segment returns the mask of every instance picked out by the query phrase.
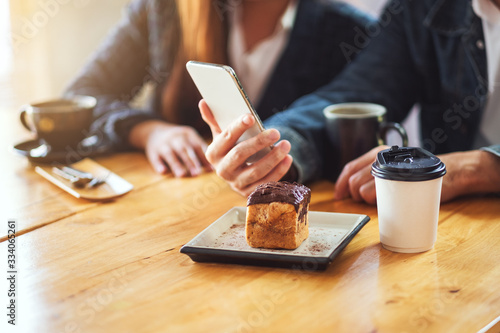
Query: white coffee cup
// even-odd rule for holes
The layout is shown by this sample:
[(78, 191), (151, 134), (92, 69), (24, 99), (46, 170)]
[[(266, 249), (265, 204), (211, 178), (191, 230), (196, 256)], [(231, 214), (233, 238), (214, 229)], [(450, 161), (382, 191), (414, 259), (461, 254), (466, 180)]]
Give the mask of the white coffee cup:
[(443, 162), (431, 153), (420, 148), (392, 146), (392, 148), (379, 152), (377, 159), (372, 166), (372, 173), (375, 179), (380, 240), (383, 247), (394, 252), (411, 253), (423, 252), (432, 249), (436, 241), (442, 182), (442, 178), (446, 172), (446, 168)]

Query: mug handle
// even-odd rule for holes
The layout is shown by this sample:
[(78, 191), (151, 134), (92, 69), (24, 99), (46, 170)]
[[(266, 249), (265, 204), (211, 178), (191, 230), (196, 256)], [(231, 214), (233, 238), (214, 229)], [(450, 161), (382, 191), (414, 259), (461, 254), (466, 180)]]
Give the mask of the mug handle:
[(27, 111), (25, 110), (29, 107), (27, 105), (21, 107), (21, 111), (19, 117), (20, 115), (20, 120), (23, 126), (27, 129), (32, 132), (35, 132), (28, 122), (26, 116)]
[(392, 129), (397, 131), (401, 137), (402, 141), (402, 146), (407, 148), (408, 144), (408, 136), (406, 131), (403, 126), (398, 123), (392, 122), (386, 122), (382, 124), (381, 125), (379, 133), (380, 137), (383, 138), (383, 139), (385, 143), (387, 138), (386, 138), (388, 131)]

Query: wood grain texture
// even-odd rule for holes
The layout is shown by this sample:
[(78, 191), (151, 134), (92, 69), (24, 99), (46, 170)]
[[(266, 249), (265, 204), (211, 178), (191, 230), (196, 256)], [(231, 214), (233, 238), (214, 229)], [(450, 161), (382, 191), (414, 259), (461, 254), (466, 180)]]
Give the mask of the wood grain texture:
[[(89, 200), (78, 199), (51, 183), (35, 172), (35, 165), (14, 155), (13, 164), (1, 164), (0, 180), (3, 188), (0, 198), (0, 215), (3, 220), (15, 218), (18, 222), (19, 234), (30, 231), (70, 216), (99, 204)], [(94, 160), (133, 185), (135, 189), (146, 187), (165, 178), (169, 178), (173, 176), (164, 176), (156, 174), (149, 165), (141, 153), (124, 153), (112, 158), (101, 157)], [(0, 231), (0, 241), (7, 239), (3, 227)], [(136, 172), (139, 168), (142, 172)]]
[[(302, 268), (284, 269), (193, 262), (188, 256), (178, 253), (181, 247), (233, 206), (245, 206), (246, 199), (238, 195), (213, 173), (207, 173), (195, 178), (176, 179), (168, 175), (156, 175), (142, 153), (124, 153), (95, 160), (135, 186), (133, 192), (109, 202), (91, 202), (75, 198), (35, 174), (33, 167), (20, 157), (9, 155), (1, 166), (0, 180), (3, 187), (0, 203), (2, 222), (13, 217), (18, 223), (19, 293), (19, 332), (285, 332), (295, 331), (316, 332), (477, 332), (500, 316), (500, 197), (468, 197), (441, 206), (437, 243), (431, 251), (419, 254), (393, 253), (382, 248), (379, 241), (376, 207), (345, 200), (333, 201), (334, 184), (327, 182), (312, 184), (311, 210), (370, 215), (371, 220), (324, 272), (310, 272)], [(0, 255), (6, 253), (5, 231), (2, 227), (1, 232)]]
[[(23, 215), (17, 219), (20, 225), (26, 216), (37, 216), (36, 224), (46, 223), (43, 228), (33, 229), (18, 237), (20, 264), (20, 327), (26, 332), (186, 332), (206, 331), (227, 332), (287, 332), (291, 331), (378, 332), (476, 332), (497, 317), (500, 307), (500, 264), (500, 199), (496, 197), (468, 198), (441, 206), (438, 242), (433, 250), (420, 254), (398, 254), (383, 249), (379, 242), (376, 208), (348, 200), (333, 202), (333, 184), (324, 181), (313, 185), (311, 210), (366, 214), (373, 218), (324, 272), (309, 272), (303, 269), (282, 269), (192, 262), (188, 256), (179, 253), (179, 248), (232, 207), (245, 205), (246, 200), (234, 192), (212, 172), (195, 178), (178, 179), (154, 174), (142, 154), (127, 154), (103, 158), (98, 162), (131, 182), (136, 188), (125, 196), (108, 203), (82, 203), (54, 187), (43, 189), (52, 193), (48, 198), (24, 203)], [(29, 180), (37, 188), (53, 186), (40, 177)], [(5, 251), (6, 242), (2, 242), (0, 251)]]

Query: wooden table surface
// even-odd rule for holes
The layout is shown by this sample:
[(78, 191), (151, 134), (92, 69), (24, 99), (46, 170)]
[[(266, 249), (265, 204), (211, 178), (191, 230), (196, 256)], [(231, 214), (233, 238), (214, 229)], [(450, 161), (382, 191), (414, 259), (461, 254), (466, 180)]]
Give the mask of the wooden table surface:
[[(379, 240), (376, 207), (345, 200), (333, 202), (333, 184), (328, 182), (312, 184), (311, 210), (370, 215), (371, 220), (324, 272), (309, 272), (304, 270), (193, 262), (188, 256), (178, 252), (181, 247), (233, 206), (244, 206), (246, 200), (234, 192), (212, 172), (199, 177), (180, 179), (155, 174), (142, 153), (127, 153), (94, 159), (99, 163), (133, 184), (135, 188), (124, 196), (109, 202), (93, 202), (74, 198), (35, 173), (32, 165), (22, 157), (7, 152), (5, 148), (0, 171), (1, 199), (0, 257), (2, 262), (2, 325), (6, 324), (6, 295), (7, 221), (14, 218), (17, 223), (17, 326), (7, 325), (7, 332), (367, 332), (477, 332), (490, 325), (489, 332), (499, 332), (500, 298), (500, 198), (491, 196), (461, 199), (441, 206), (437, 243), (433, 250), (419, 254), (398, 254), (382, 249)], [(16, 115), (0, 113), (3, 129), (0, 139), (3, 145), (11, 145), (29, 136), (17, 124)]]

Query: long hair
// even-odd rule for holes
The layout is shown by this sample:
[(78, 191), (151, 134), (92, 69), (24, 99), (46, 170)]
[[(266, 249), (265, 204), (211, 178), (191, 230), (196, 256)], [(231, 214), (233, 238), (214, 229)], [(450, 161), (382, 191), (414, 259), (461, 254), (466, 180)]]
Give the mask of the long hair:
[(162, 96), (162, 104), (164, 119), (171, 122), (193, 126), (199, 130), (203, 125), (198, 111), (197, 104), (200, 96), (186, 70), (185, 65), (188, 60), (192, 60), (217, 63), (227, 63), (227, 19), (224, 14), (227, 5), (225, 0), (176, 0), (180, 37), (178, 47), (170, 53), (174, 60), (173, 67)]

